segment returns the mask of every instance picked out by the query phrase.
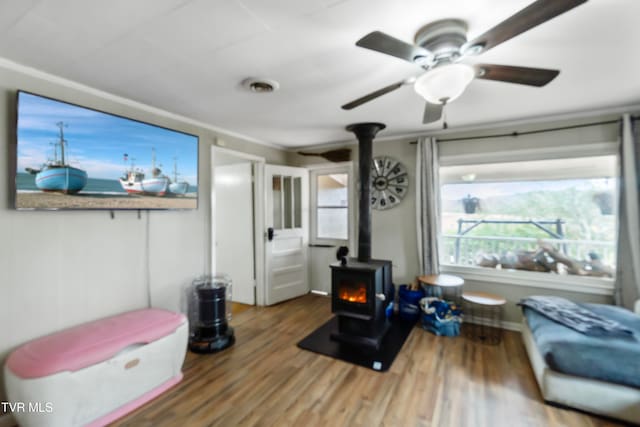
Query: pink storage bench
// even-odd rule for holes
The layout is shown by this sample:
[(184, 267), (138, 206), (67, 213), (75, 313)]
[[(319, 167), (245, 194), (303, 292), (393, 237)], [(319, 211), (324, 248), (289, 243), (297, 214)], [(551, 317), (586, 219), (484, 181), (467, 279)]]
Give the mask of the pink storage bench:
[(181, 370), (187, 348), (188, 324), (184, 315), (160, 309), (141, 309), (102, 319), (67, 329), (26, 343), (10, 354), (4, 368), (6, 390), (10, 402), (24, 402), (27, 409), (31, 401), (46, 410), (40, 411), (16, 411), (13, 415), (22, 427), (40, 427), (103, 426), (144, 404), (183, 379)]

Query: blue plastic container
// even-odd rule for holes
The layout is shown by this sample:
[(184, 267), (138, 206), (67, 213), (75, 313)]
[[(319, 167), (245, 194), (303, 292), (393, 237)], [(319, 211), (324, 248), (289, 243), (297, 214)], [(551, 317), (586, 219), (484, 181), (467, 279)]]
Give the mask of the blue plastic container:
[(424, 291), (420, 289), (416, 291), (409, 290), (406, 285), (400, 285), (399, 290), (399, 310), (398, 312), (401, 319), (414, 322), (417, 322), (420, 317), (421, 311), (419, 304), (420, 299), (424, 297)]

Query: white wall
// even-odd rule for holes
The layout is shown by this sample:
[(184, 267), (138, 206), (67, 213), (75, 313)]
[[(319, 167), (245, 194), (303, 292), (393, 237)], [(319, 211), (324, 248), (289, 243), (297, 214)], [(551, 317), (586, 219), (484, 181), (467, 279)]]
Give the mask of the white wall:
[[(373, 140), (373, 156), (389, 156), (401, 162), (408, 170), (410, 187), (408, 193), (399, 205), (391, 209), (380, 211), (372, 209), (372, 257), (376, 259), (392, 260), (393, 266), (393, 280), (396, 285), (408, 283), (413, 280), (417, 274), (418, 266), (415, 219), (415, 188), (416, 146), (408, 143), (416, 139), (387, 141)], [(330, 292), (330, 276), (328, 263), (335, 262), (335, 248), (311, 248), (310, 255), (311, 276), (310, 281), (312, 289)], [(306, 157), (290, 153), (289, 161), (298, 166), (306, 166), (319, 163), (319, 157)], [(357, 145), (351, 145), (347, 148), (352, 149), (351, 157), (354, 161), (354, 180), (358, 181), (358, 150)], [(350, 256), (357, 256), (357, 241), (349, 247)], [(327, 273), (322, 272), (323, 264), (327, 264)], [(357, 216), (357, 195), (354, 207)], [(357, 233), (357, 217), (355, 227)]]
[[(373, 143), (373, 156), (386, 155), (401, 161), (407, 168), (409, 173), (410, 188), (408, 194), (399, 206), (385, 211), (373, 211), (372, 220), (372, 250), (374, 258), (389, 259), (393, 261), (393, 278), (396, 285), (406, 283), (414, 279), (420, 273), (418, 269), (415, 194), (416, 145), (410, 144), (410, 139), (384, 140), (384, 130)], [(589, 149), (595, 152), (602, 149), (602, 144), (617, 140), (617, 124), (578, 128), (573, 130), (505, 138), (492, 138), (439, 143), (439, 151), (450, 159), (472, 161), (479, 158), (488, 159), (483, 153), (502, 151), (506, 145), (508, 151), (516, 150), (526, 154), (529, 149), (567, 145), (573, 146), (577, 150)], [(563, 296), (577, 301), (611, 303), (613, 299), (609, 296), (566, 291), (559, 286), (557, 290), (507, 284), (475, 279), (466, 281), (465, 289), (486, 291), (504, 296), (509, 301), (504, 311), (504, 319), (509, 322), (518, 323), (521, 316), (519, 308), (516, 304), (520, 299), (532, 294), (542, 294)], [(450, 133), (440, 138), (451, 138), (497, 134), (581, 124), (615, 119), (620, 116), (605, 115), (555, 123), (541, 123), (509, 128), (486, 129), (481, 132)], [(289, 158), (291, 163), (302, 166), (318, 162), (318, 158), (305, 157), (290, 153)], [(315, 259), (311, 261), (317, 271), (327, 255), (320, 250), (310, 252)], [(358, 149), (356, 143), (347, 146), (352, 149), (352, 159), (358, 159)], [(318, 277), (311, 277), (311, 283), (324, 283)], [(317, 151), (326, 151), (329, 147), (320, 147)], [(358, 248), (352, 247), (350, 253), (356, 253)], [(340, 148), (332, 145), (331, 149)]]
[(409, 189), (401, 203), (396, 207), (383, 211), (372, 210), (372, 256), (377, 259), (391, 260), (393, 265), (393, 280), (396, 285), (405, 284), (413, 281), (418, 273), (417, 239), (415, 214), (416, 206), (415, 188), (416, 152), (416, 146), (409, 143), (410, 140), (402, 140), (398, 141), (374, 141), (373, 148), (373, 156), (388, 156), (400, 161), (408, 170)]
[[(216, 139), (223, 139), (227, 147), (265, 157), (269, 163), (283, 164), (285, 160), (284, 152), (215, 132), (191, 121), (166, 114), (59, 79), (0, 66), (0, 205), (0, 359), (2, 363), (9, 352), (26, 341), (77, 324), (124, 311), (149, 306), (179, 309), (182, 288), (189, 285), (193, 278), (209, 271), (211, 258), (210, 233), (210, 148)], [(107, 211), (17, 211), (13, 210), (11, 181), (15, 152), (15, 102), (17, 88), (108, 112), (198, 135), (200, 139), (199, 152), (199, 209), (190, 211), (162, 211), (142, 212), (139, 220), (137, 212), (117, 211), (113, 220)], [(4, 386), (0, 386), (0, 400), (5, 400)]]
[(337, 246), (333, 246), (329, 247), (309, 247), (309, 275), (310, 289), (331, 294), (331, 273), (329, 265), (333, 263), (337, 262), (336, 256)]

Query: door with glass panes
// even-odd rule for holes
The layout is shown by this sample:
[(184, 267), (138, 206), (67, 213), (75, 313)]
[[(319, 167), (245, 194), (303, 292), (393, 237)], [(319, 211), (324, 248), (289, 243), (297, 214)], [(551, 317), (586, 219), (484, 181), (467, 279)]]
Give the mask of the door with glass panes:
[(266, 214), (265, 225), (267, 230), (265, 255), (266, 259), (266, 304), (270, 305), (305, 294), (309, 291), (307, 261), (308, 237), (308, 173), (307, 169), (283, 166), (265, 165), (266, 203)]

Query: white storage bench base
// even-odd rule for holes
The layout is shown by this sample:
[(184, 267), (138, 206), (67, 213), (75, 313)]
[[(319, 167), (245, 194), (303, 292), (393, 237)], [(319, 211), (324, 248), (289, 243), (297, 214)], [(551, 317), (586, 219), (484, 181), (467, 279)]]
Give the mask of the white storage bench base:
[(41, 427), (104, 426), (147, 402), (180, 381), (182, 377), (181, 369), (187, 349), (188, 325), (184, 315), (154, 308), (130, 312), (92, 322), (32, 341), (15, 350), (8, 358), (4, 369), (6, 389), (10, 403), (24, 403), (24, 410), (16, 410), (13, 414), (21, 427)]

